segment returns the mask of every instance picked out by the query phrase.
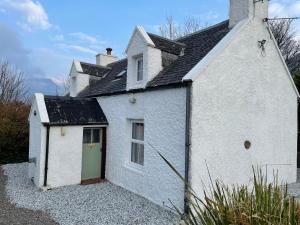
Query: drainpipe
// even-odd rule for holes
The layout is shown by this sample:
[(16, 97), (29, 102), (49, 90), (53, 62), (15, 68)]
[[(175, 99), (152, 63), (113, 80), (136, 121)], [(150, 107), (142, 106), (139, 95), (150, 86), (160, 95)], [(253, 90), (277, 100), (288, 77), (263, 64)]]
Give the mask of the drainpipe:
[(189, 205), (188, 195), (189, 189), (189, 183), (190, 155), (190, 144), (191, 146), (190, 136), (191, 116), (190, 118), (191, 110), (191, 90), (192, 82), (190, 81), (187, 82), (186, 93), (186, 118), (185, 137), (185, 177), (184, 196), (184, 212), (186, 215), (189, 211), (190, 210)]
[(46, 147), (45, 160), (44, 175), (44, 187), (48, 186), (47, 185), (48, 168), (48, 163), (49, 147), (49, 140), (50, 126), (48, 123), (46, 126), (47, 131), (46, 132)]

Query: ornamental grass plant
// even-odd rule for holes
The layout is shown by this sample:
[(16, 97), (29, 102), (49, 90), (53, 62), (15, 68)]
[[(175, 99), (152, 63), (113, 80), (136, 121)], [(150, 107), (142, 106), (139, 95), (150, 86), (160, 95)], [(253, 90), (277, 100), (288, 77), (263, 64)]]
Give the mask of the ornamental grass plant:
[[(178, 208), (174, 207), (182, 219), (182, 224), (189, 225), (293, 225), (300, 224), (300, 206), (293, 196), (289, 196), (287, 184), (283, 185), (278, 183), (278, 174), (274, 175), (274, 178), (272, 182), (268, 182), (267, 176), (259, 169), (253, 169), (253, 176), (250, 185), (233, 185), (231, 186), (223, 184), (222, 181), (211, 181), (209, 190), (204, 192), (204, 198), (199, 198), (189, 185), (187, 185), (187, 190), (186, 197), (189, 203), (189, 209), (187, 214), (182, 213)], [(161, 155), (161, 156), (183, 181), (185, 180), (168, 161)]]

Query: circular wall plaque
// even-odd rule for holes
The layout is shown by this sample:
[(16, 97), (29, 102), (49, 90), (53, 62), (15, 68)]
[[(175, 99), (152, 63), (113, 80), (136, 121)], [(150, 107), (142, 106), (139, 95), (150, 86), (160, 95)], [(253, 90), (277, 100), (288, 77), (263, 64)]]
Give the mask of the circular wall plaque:
[(250, 149), (251, 145), (251, 142), (247, 140), (244, 142), (244, 145), (247, 150)]

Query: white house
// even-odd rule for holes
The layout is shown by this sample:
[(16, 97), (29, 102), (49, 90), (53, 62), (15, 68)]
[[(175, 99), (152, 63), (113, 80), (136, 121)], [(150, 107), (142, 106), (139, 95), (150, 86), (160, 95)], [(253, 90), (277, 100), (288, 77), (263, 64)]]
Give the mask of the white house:
[(185, 187), (183, 183), (160, 157), (158, 151), (175, 166), (201, 197), (205, 185), (209, 184), (208, 169), (213, 179), (222, 179), (226, 184), (239, 183), (248, 183), (252, 173), (252, 166), (257, 166), (270, 173), (277, 170), (281, 181), (296, 182), (297, 158), (297, 105), (298, 93), (268, 25), (268, 1), (238, 0), (230, 0), (230, 15), (228, 20), (173, 41), (147, 32), (140, 25), (135, 28), (126, 50), (127, 58), (120, 60), (111, 55), (111, 49), (107, 49), (107, 54), (98, 54), (95, 65), (74, 60), (70, 74), (71, 84), (70, 97), (53, 97), (36, 94), (30, 115), (30, 176), (37, 186), (49, 188), (104, 179), (138, 194), (160, 205), (168, 204), (169, 199), (177, 206), (183, 208)]

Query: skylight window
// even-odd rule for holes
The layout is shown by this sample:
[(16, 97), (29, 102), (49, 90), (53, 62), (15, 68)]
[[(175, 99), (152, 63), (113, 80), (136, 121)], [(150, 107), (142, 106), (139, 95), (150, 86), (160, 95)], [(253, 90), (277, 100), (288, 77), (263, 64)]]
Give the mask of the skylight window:
[(123, 76), (126, 72), (126, 70), (121, 71), (118, 75), (117, 73), (116, 77), (118, 77), (118, 78)]

